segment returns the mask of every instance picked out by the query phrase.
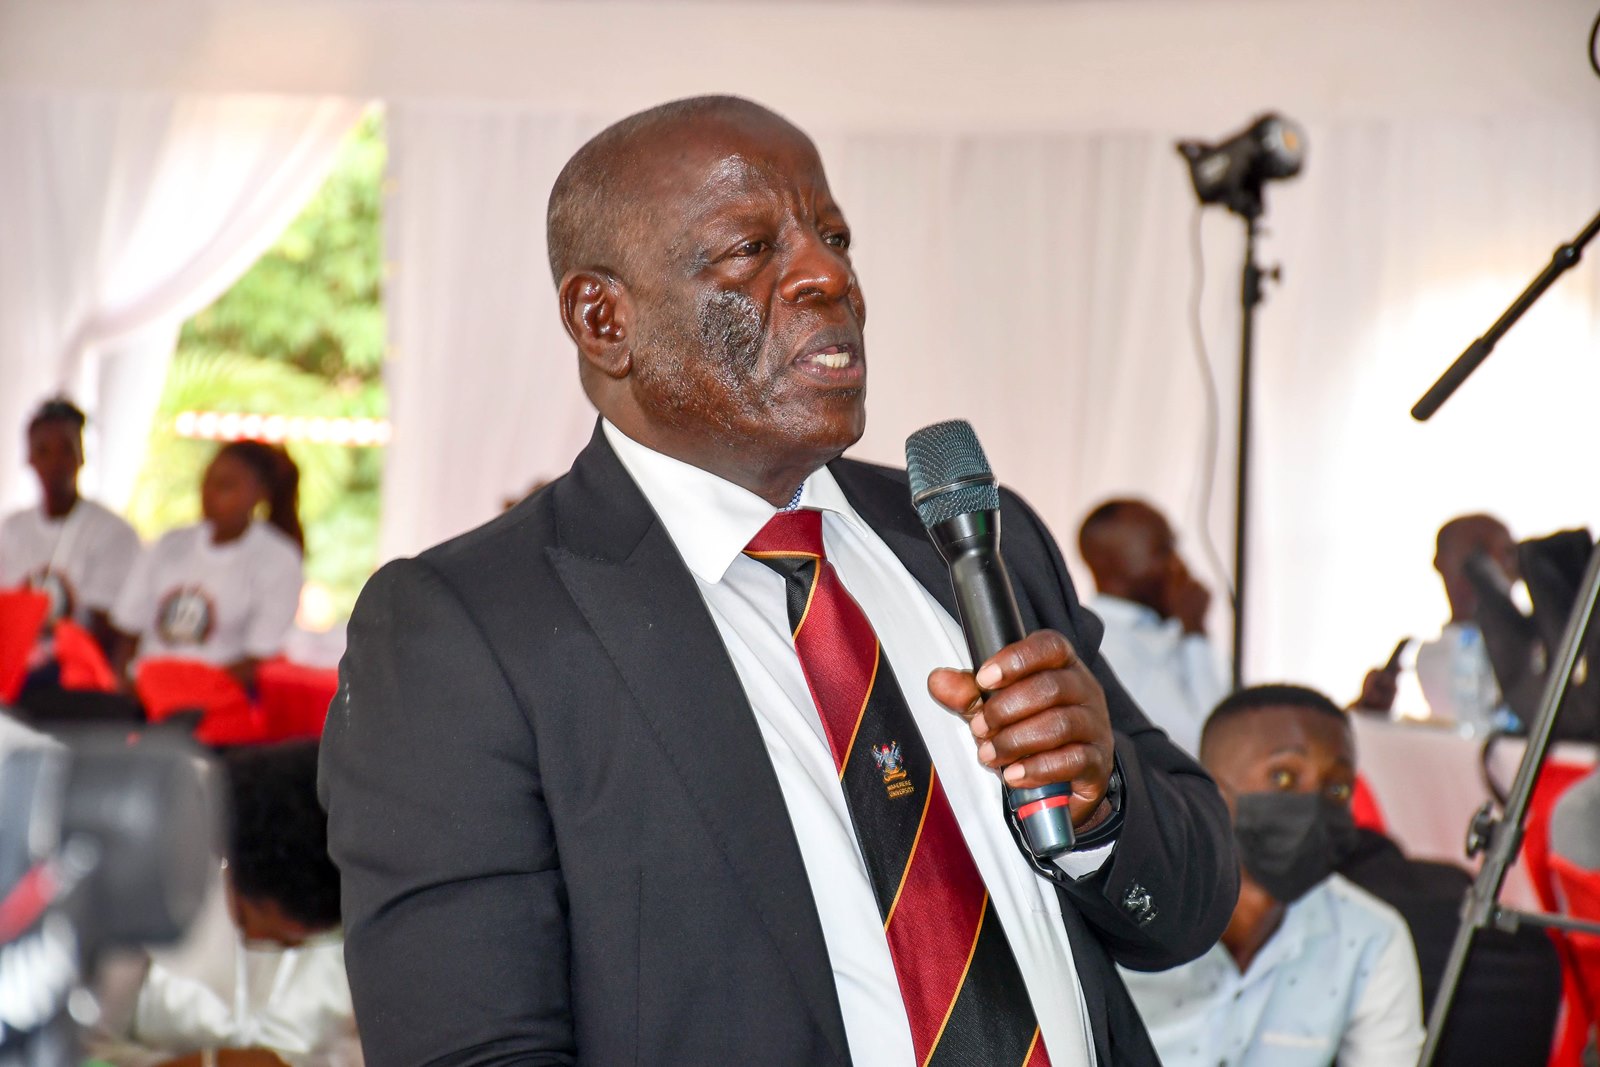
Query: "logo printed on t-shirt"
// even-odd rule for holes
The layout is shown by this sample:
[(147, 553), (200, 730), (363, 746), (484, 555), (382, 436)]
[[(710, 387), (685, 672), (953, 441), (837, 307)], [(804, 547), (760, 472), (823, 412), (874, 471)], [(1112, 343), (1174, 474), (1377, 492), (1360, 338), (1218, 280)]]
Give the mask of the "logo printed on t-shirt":
[(49, 601), (47, 621), (52, 623), (64, 618), (71, 618), (75, 613), (76, 598), (74, 588), (65, 574), (51, 569), (48, 564), (28, 576), (26, 583), (28, 588), (45, 594)]
[(156, 629), (163, 642), (170, 646), (198, 646), (207, 642), (215, 628), (216, 622), (215, 604), (209, 594), (199, 586), (176, 588), (161, 599), (156, 618)]

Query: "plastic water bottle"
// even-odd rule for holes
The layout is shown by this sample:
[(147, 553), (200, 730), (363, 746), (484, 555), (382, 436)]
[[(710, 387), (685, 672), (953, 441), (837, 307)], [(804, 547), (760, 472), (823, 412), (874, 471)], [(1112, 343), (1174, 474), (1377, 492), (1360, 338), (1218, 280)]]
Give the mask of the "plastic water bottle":
[(1481, 632), (1474, 626), (1461, 626), (1457, 631), (1457, 644), (1451, 659), (1451, 696), (1458, 725), (1471, 733), (1486, 732), (1492, 725), (1492, 712), (1498, 701), (1496, 687), (1484, 647)]

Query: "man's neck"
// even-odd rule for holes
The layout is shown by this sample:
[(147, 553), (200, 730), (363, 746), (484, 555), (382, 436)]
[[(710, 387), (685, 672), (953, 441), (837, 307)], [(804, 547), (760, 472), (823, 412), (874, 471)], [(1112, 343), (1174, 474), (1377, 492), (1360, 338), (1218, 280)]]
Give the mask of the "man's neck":
[(725, 447), (715, 442), (696, 441), (691, 444), (655, 433), (648, 432), (637, 426), (630, 428), (612, 420), (612, 425), (626, 437), (651, 450), (712, 474), (759, 497), (777, 509), (787, 506), (806, 479), (837, 456), (821, 455), (776, 458), (753, 455), (749, 450)]
[(64, 493), (46, 493), (43, 505), (46, 516), (52, 519), (60, 519), (66, 517), (80, 500), (75, 486)]
[(1105, 586), (1096, 586), (1101, 596), (1111, 597), (1153, 612), (1160, 618), (1165, 619), (1166, 617), (1160, 608), (1141, 599), (1130, 591), (1113, 583), (1109, 588)]
[(1287, 909), (1286, 905), (1272, 897), (1246, 875), (1241, 880), (1240, 894), (1230, 922), (1221, 938), (1222, 945), (1230, 953), (1241, 975), (1246, 973), (1252, 961), (1280, 927)]

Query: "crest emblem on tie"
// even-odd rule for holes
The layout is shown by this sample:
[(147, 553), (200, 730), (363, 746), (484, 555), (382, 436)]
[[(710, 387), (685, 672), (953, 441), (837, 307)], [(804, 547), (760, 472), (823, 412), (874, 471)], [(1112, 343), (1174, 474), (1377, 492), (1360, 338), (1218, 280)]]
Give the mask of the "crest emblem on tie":
[(908, 773), (904, 768), (900, 745), (896, 740), (885, 744), (870, 746), (873, 757), (882, 775), (888, 796), (892, 799), (914, 792), (914, 787), (908, 779)]

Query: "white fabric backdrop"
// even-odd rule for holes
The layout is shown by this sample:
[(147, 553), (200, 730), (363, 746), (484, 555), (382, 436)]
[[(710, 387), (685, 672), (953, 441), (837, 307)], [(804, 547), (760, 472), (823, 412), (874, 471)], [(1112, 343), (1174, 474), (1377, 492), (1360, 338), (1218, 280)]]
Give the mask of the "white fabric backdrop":
[(362, 104), (345, 100), (250, 97), (80, 96), (0, 94), (0, 272), (0, 484), (0, 505), (12, 507), (34, 496), (22, 466), (21, 426), (29, 409), (50, 392), (67, 389), (92, 416), (91, 463), (84, 489), (117, 507), (132, 487), (179, 324), (218, 296), (273, 242), (323, 180), (344, 135), (360, 115)]
[[(903, 434), (930, 419), (961, 413), (976, 421), (1002, 475), (1035, 500), (1067, 543), (1081, 511), (1106, 492), (1139, 489), (1173, 512), (1194, 554), (1193, 489), (1203, 407), (1186, 325), (1191, 198), (1170, 139), (1223, 134), (1267, 104), (1308, 122), (1313, 137), (1308, 175), (1271, 192), (1273, 234), (1263, 251), (1288, 271), (1262, 313), (1252, 674), (1308, 679), (1345, 695), (1400, 632), (1429, 633), (1445, 608), (1428, 567), (1432, 529), (1467, 506), (1501, 510), (1521, 534), (1600, 517), (1585, 467), (1546, 461), (1580, 446), (1595, 393), (1596, 267), (1589, 261), (1565, 279), (1433, 426), (1413, 427), (1403, 414), (1413, 397), (1595, 210), (1598, 90), (1580, 55), (1590, 0), (1514, 5), (1492, 0), (1078, 0), (1054, 3), (859, 3), (800, 8), (789, 3), (431, 0), (86, 0), (0, 4), (0, 92), (125, 93), (118, 105), (138, 111), (148, 95), (284, 93), (391, 101), (396, 183), (389, 219), (396, 431), (384, 541), (388, 551), (411, 550), (490, 515), (503, 498), (564, 467), (589, 430), (544, 274), (541, 214), (548, 183), (569, 150), (601, 124), (641, 105), (698, 91), (741, 91), (782, 108), (815, 134), (861, 239), (858, 261), (871, 304), (872, 418), (862, 454), (894, 460)], [(46, 233), (98, 232), (102, 213), (8, 217), (16, 187), (99, 206), (119, 144), (59, 135), (43, 156), (33, 126), (7, 104), (0, 119), (0, 375), (0, 420), (50, 382), (72, 323), (48, 310), (64, 291)], [(1239, 225), (1218, 214), (1206, 218), (1208, 331), (1223, 387), (1222, 427), (1232, 419)], [(1211, 527), (1226, 554), (1230, 449), (1225, 437)], [(16, 470), (14, 444), (0, 429), (0, 500)], [(132, 355), (115, 363), (129, 380), (149, 381)], [(39, 180), (40, 158), (61, 159), (54, 182)]]
[[(1346, 699), (1401, 633), (1434, 633), (1445, 608), (1430, 569), (1432, 531), (1453, 512), (1497, 510), (1521, 533), (1600, 519), (1600, 497), (1577, 459), (1587, 442), (1600, 375), (1592, 353), (1600, 310), (1600, 273), (1570, 274), (1433, 425), (1416, 427), (1405, 412), (1420, 391), (1600, 204), (1600, 130), (1576, 116), (1550, 119), (1313, 125), (1310, 169), (1300, 180), (1272, 187), (1264, 261), (1285, 264), (1285, 283), (1268, 291), (1258, 351), (1257, 497), (1248, 674), (1309, 680)], [(896, 463), (907, 432), (952, 415), (972, 419), (997, 471), (1041, 509), (1069, 553), (1080, 516), (1107, 493), (1145, 494), (1173, 514), (1191, 557), (1199, 557), (1195, 487), (1204, 423), (1203, 390), (1190, 338), (1192, 193), (1169, 136), (1144, 133), (981, 137), (834, 133), (809, 122), (857, 236), (856, 261), (869, 302), (870, 426), (857, 454)], [(398, 105), (390, 112), (396, 183), (388, 206), (396, 275), (389, 296), (397, 355), (384, 553), (410, 552), (492, 515), (503, 497), (564, 469), (588, 435), (593, 414), (577, 393), (572, 350), (558, 324), (543, 252), (543, 198), (563, 159), (601, 121), (491, 107)], [(1241, 224), (1220, 212), (1206, 214), (1206, 328), (1221, 387), (1223, 437), (1211, 521), (1218, 548), (1229, 555)]]

